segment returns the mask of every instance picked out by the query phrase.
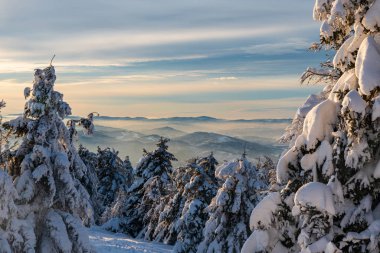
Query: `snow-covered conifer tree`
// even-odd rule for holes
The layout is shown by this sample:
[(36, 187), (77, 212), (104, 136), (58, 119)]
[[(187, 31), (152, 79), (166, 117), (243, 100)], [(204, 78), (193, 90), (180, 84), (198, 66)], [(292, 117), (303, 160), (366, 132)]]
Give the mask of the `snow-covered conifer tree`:
[(268, 156), (262, 156), (264, 157), (259, 157), (258, 161), (256, 164), (256, 180), (254, 180), (255, 188), (256, 189), (260, 191), (260, 198), (264, 197), (264, 195), (266, 195), (265, 191), (271, 190), (271, 191), (278, 187), (277, 183), (276, 172), (276, 165), (272, 159)]
[(186, 200), (183, 207), (180, 218), (176, 223), (176, 229), (178, 232), (177, 241), (174, 247), (174, 252), (192, 253), (196, 252), (199, 244), (202, 240), (202, 231), (209, 216), (208, 212), (205, 209), (210, 203), (212, 199), (217, 194), (218, 182), (215, 176), (216, 165), (218, 164), (211, 153), (209, 156), (198, 159), (187, 167), (191, 171), (187, 172), (191, 175), (189, 182), (185, 186), (183, 196)]
[[(2, 124), (3, 120), (2, 116), (0, 114), (0, 166), (4, 169), (8, 171), (11, 167), (12, 166), (9, 166), (12, 161), (12, 148), (14, 148), (17, 144), (17, 140), (12, 140), (11, 142), (12, 135), (12, 131), (10, 131), (4, 128)], [(2, 99), (0, 102), (0, 110), (4, 108), (6, 104)]]
[(126, 194), (122, 194), (111, 210), (111, 214), (115, 217), (105, 224), (104, 227), (113, 231), (117, 231), (126, 233), (136, 237), (137, 236), (144, 238), (151, 239), (155, 227), (158, 221), (158, 213), (156, 208), (160, 205), (161, 199), (168, 195), (171, 189), (172, 182), (170, 176), (172, 172), (172, 166), (171, 162), (177, 160), (172, 153), (168, 152), (168, 145), (169, 139), (165, 138), (161, 138), (157, 144), (157, 149), (151, 153), (144, 150), (144, 154), (137, 165), (134, 171), (134, 179), (133, 183), (129, 188)]
[(189, 161), (187, 166), (181, 167), (175, 169), (172, 174), (173, 184), (173, 189), (165, 199), (163, 200), (164, 204), (163, 210), (161, 211), (153, 236), (153, 240), (163, 242), (167, 244), (173, 244), (177, 241), (177, 237), (178, 233), (176, 225), (181, 216), (182, 210), (186, 201), (184, 195), (185, 185), (189, 182), (192, 175), (191, 165), (197, 161), (195, 160), (193, 161)]
[(216, 169), (216, 176), (224, 182), (217, 194), (212, 200), (211, 204), (206, 209), (210, 216), (203, 230), (203, 240), (198, 248), (198, 253), (235, 252), (240, 252), (242, 246), (249, 234), (249, 218), (252, 210), (260, 198), (260, 193), (268, 188), (269, 182), (268, 173), (259, 170), (248, 162), (244, 153), (242, 158), (231, 162), (226, 162)]
[(96, 168), (97, 177), (99, 182), (97, 186), (97, 201), (99, 205), (98, 215), (101, 216), (104, 211), (111, 206), (115, 200), (118, 192), (121, 191), (125, 192), (130, 185), (132, 173), (131, 166), (128, 161), (124, 162), (118, 155), (118, 152), (110, 148), (101, 149), (99, 146), (98, 149), (96, 159), (97, 163)]
[(380, 0), (317, 0), (314, 7), (314, 19), (321, 21), (320, 38), (320, 45), (337, 50), (333, 62), (334, 68), (340, 72), (340, 78), (324, 89), (325, 96), (321, 101), (310, 106), (302, 124), (302, 131), (296, 135), (287, 152), (283, 154), (277, 165), (277, 182), (282, 190), (270, 193), (255, 207), (251, 215), (250, 226), (253, 232), (242, 249), (243, 253), (256, 252), (379, 252), (380, 217), (379, 213), (380, 207), (379, 188), (380, 176), (380, 140), (379, 136), (380, 112)]
[[(174, 244), (177, 240), (178, 232), (178, 228), (177, 224), (181, 217), (184, 206), (186, 201), (186, 196), (184, 195), (185, 189), (186, 184), (190, 182), (191, 177), (193, 176), (194, 168), (197, 164), (197, 162), (203, 161), (204, 159), (193, 158), (188, 161), (186, 166), (180, 167), (175, 169), (171, 175), (173, 182), (173, 188), (169, 195), (163, 200), (164, 206), (160, 213), (158, 223), (154, 232), (153, 237), (155, 241), (161, 241), (167, 244)], [(216, 160), (212, 157), (213, 166), (212, 168), (213, 172), (215, 170)]]
[[(10, 177), (7, 172), (11, 172), (10, 169), (13, 168), (12, 162), (13, 162), (12, 158), (14, 155), (14, 151), (10, 149), (17, 147), (17, 141), (11, 141), (13, 131), (5, 129), (2, 125), (2, 116), (0, 116), (0, 167), (1, 165), (0, 175), (0, 252), (35, 252), (36, 239), (34, 231), (34, 215), (32, 214), (20, 218), (19, 208), (16, 204), (19, 198), (19, 196)], [(0, 109), (5, 108), (5, 102), (0, 100)]]
[(56, 78), (54, 66), (50, 66), (44, 69), (36, 69), (34, 73), (33, 89), (25, 88), (25, 97), (30, 99), (26, 102), (23, 115), (4, 125), (23, 138), (15, 153), (12, 174), (15, 179), (15, 187), (18, 193), (17, 204), (19, 208), (20, 219), (31, 219), (34, 226), (35, 245), (29, 247), (39, 252), (90, 252), (91, 249), (86, 231), (81, 222), (90, 223), (93, 215), (88, 193), (79, 180), (85, 173), (87, 169), (70, 139), (70, 134), (63, 121), (64, 117), (71, 114), (71, 110), (68, 104), (63, 101), (63, 94), (53, 90)]
[(80, 180), (87, 191), (90, 197), (91, 203), (94, 210), (94, 219), (97, 224), (102, 213), (103, 207), (99, 201), (98, 192), (98, 188), (99, 182), (97, 174), (97, 166), (98, 162), (96, 153), (90, 151), (82, 145), (79, 145), (78, 153), (80, 157), (86, 166), (87, 170), (84, 176)]
[(34, 231), (34, 216), (32, 212), (23, 219), (19, 219), (19, 212), (18, 207), (15, 202), (17, 202), (19, 196), (18, 195), (11, 178), (4, 170), (0, 170), (0, 243), (0, 252), (4, 252), (8, 253), (15, 252), (35, 252), (36, 238)]
[(127, 172), (128, 177), (127, 175), (126, 181), (127, 187), (131, 186), (133, 182), (133, 170), (134, 170), (130, 160), (129, 156), (126, 156), (123, 162), (123, 166)]

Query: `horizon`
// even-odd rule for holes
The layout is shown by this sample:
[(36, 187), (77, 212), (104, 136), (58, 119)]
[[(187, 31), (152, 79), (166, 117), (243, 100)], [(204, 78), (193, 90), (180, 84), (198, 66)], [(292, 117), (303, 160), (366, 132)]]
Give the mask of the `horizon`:
[[(273, 120), (284, 121), (288, 121), (293, 119), (293, 117), (265, 118), (221, 118), (204, 115), (184, 116), (176, 115), (168, 117), (156, 117), (134, 116), (129, 116), (123, 115), (125, 116), (105, 115), (101, 115), (97, 116), (94, 116), (94, 120), (98, 119), (103, 120), (115, 120), (113, 119), (120, 120), (153, 120), (151, 121), (159, 120), (182, 119), (194, 119), (207, 118), (211, 120), (232, 121), (268, 121)], [(5, 118), (11, 118), (23, 115), (23, 113), (12, 113), (10, 114), (3, 114), (2, 117)], [(80, 118), (85, 116), (87, 115), (71, 115), (66, 118)]]
[(52, 3), (45, 0), (33, 0), (21, 5), (15, 5), (10, 1), (4, 1), (1, 11), (0, 36), (0, 85), (7, 107), (3, 109), (4, 114), (20, 113), (24, 105), (23, 88), (31, 85), (33, 69), (47, 66), (52, 56), (57, 55), (53, 63), (57, 73), (56, 90), (64, 93), (64, 98), (73, 109), (73, 115), (85, 115), (92, 111), (97, 111), (102, 115), (160, 118), (205, 115), (212, 117), (230, 119), (291, 118), (309, 94), (319, 92), (322, 86), (301, 86), (299, 82), (302, 72), (308, 67), (318, 66), (328, 52), (313, 53), (307, 50), (311, 43), (318, 40), (319, 23), (313, 21), (311, 11), (313, 3), (300, 0), (285, 1), (279, 3), (274, 0), (264, 2), (242, 0), (232, 3), (228, 1), (189, 2), (185, 4), (179, 4), (172, 0), (165, 0), (160, 4), (153, 2), (120, 1), (109, 3), (98, 1), (69, 1)]

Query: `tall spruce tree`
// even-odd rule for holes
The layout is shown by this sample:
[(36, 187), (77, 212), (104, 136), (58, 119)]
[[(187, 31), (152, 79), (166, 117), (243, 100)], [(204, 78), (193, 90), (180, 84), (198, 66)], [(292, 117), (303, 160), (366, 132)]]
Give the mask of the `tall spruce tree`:
[(101, 224), (105, 222), (109, 219), (111, 205), (113, 205), (118, 195), (126, 192), (129, 186), (131, 185), (133, 177), (133, 169), (128, 157), (124, 161), (118, 156), (118, 152), (110, 148), (101, 149), (99, 146), (97, 153), (91, 152), (80, 144), (78, 152), (81, 158), (87, 167), (87, 173), (81, 180), (90, 195), (92, 205), (94, 209), (95, 221), (96, 224)]
[(102, 213), (103, 207), (99, 199), (98, 189), (99, 181), (97, 174), (97, 157), (96, 153), (90, 151), (81, 144), (79, 146), (78, 153), (80, 157), (86, 166), (87, 168), (87, 172), (80, 180), (86, 189), (89, 194), (92, 206), (94, 210), (94, 222), (98, 224)]
[(16, 203), (19, 197), (10, 176), (4, 171), (0, 170), (0, 246), (0, 252), (10, 253), (13, 252), (26, 252), (30, 253), (35, 252), (36, 242), (36, 236), (34, 232), (35, 221), (35, 217), (32, 213), (25, 216), (20, 215), (19, 207)]
[(202, 240), (202, 231), (209, 216), (208, 212), (205, 209), (210, 203), (212, 199), (216, 195), (218, 187), (218, 181), (215, 175), (216, 165), (218, 164), (212, 153), (209, 156), (198, 159), (187, 167), (188, 172), (191, 176), (189, 182), (185, 185), (183, 195), (185, 202), (182, 210), (181, 211), (181, 216), (176, 223), (176, 228), (178, 235), (174, 248), (174, 252), (195, 253), (199, 244)]
[(132, 185), (133, 181), (133, 170), (134, 170), (130, 160), (129, 156), (126, 156), (124, 160), (123, 161), (123, 166), (127, 172), (126, 183), (127, 187), (130, 187)]
[(277, 166), (277, 181), (281, 190), (270, 194), (261, 201), (251, 214), (250, 225), (253, 232), (242, 249), (243, 253), (256, 252), (379, 252), (380, 217), (379, 213), (380, 207), (380, 165), (379, 158), (380, 137), (379, 133), (380, 117), (380, 0), (317, 0), (314, 7), (314, 19), (322, 21), (319, 46), (337, 50), (333, 62), (334, 68), (340, 72), (338, 80), (324, 87), (325, 97), (322, 101), (311, 107), (304, 120), (302, 131), (296, 135), (287, 152), (283, 154)]
[(125, 192), (129, 186), (130, 180), (132, 173), (131, 168), (129, 163), (125, 163), (118, 155), (118, 151), (110, 148), (101, 149), (99, 146), (98, 148), (96, 159), (97, 160), (96, 169), (97, 176), (99, 181), (97, 189), (97, 201), (99, 205), (98, 215), (101, 216), (106, 209), (111, 207), (116, 198), (118, 192), (120, 191)]
[[(160, 202), (162, 202), (157, 209), (159, 210), (158, 221), (154, 231), (152, 239), (156, 241), (163, 242), (167, 244), (175, 244), (177, 240), (178, 232), (178, 224), (182, 214), (182, 211), (185, 205), (186, 200), (185, 189), (186, 184), (189, 183), (194, 171), (194, 166), (202, 164), (206, 165), (210, 168), (211, 175), (215, 170), (215, 166), (217, 162), (211, 153), (211, 155), (200, 159), (198, 158), (194, 158), (189, 160), (186, 166), (180, 167), (175, 169), (171, 175), (173, 182), (173, 186), (171, 192)], [(209, 164), (204, 162), (210, 160)]]
[(153, 237), (155, 241), (163, 242), (167, 244), (174, 245), (177, 240), (178, 231), (177, 226), (178, 220), (180, 219), (183, 208), (186, 201), (184, 194), (185, 186), (190, 180), (193, 172), (192, 167), (196, 163), (196, 159), (191, 159), (186, 166), (180, 167), (175, 169), (172, 174), (173, 184), (173, 189), (167, 197), (163, 200), (165, 205), (162, 211), (159, 216), (158, 222), (154, 232)]
[(136, 237), (151, 239), (151, 233), (153, 233), (154, 224), (158, 222), (158, 215), (156, 207), (160, 205), (161, 199), (168, 195), (170, 191), (172, 183), (170, 175), (173, 171), (171, 161), (176, 161), (175, 156), (168, 151), (168, 145), (169, 139), (165, 138), (161, 138), (157, 144), (157, 149), (151, 153), (144, 150), (143, 158), (141, 158), (134, 171), (134, 181), (125, 194), (121, 194), (115, 204), (111, 209), (111, 214), (114, 218), (110, 219), (103, 227), (113, 231), (123, 232)]
[(226, 162), (216, 169), (216, 176), (224, 182), (210, 204), (206, 209), (210, 216), (203, 230), (203, 240), (198, 249), (197, 253), (215, 253), (220, 252), (231, 253), (240, 252), (243, 245), (249, 234), (249, 219), (251, 212), (264, 193), (270, 187), (270, 178), (269, 174), (273, 171), (273, 164), (270, 158), (266, 157), (259, 163), (260, 167), (252, 165), (246, 158), (245, 152), (241, 158), (231, 162)]
[(20, 219), (29, 219), (34, 229), (29, 231), (28, 237), (35, 237), (34, 245), (31, 240), (27, 252), (91, 252), (87, 232), (82, 226), (82, 222), (91, 223), (93, 213), (88, 194), (85, 188), (81, 183), (79, 179), (85, 174), (87, 169), (70, 139), (70, 134), (63, 121), (64, 117), (71, 114), (71, 110), (68, 104), (63, 101), (63, 95), (53, 89), (56, 78), (54, 66), (50, 66), (44, 69), (36, 69), (34, 73), (33, 89), (25, 88), (25, 98), (29, 98), (26, 103), (23, 115), (5, 124), (5, 126), (23, 138), (15, 153), (10, 173), (15, 179), (15, 187), (18, 196), (15, 202), (18, 207), (18, 212)]

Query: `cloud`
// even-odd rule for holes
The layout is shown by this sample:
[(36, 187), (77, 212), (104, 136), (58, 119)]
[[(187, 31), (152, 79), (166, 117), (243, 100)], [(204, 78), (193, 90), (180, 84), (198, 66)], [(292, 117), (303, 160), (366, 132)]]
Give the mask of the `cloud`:
[(231, 80), (236, 80), (239, 78), (232, 76), (221, 76), (223, 77), (211, 78), (214, 80), (226, 81)]
[[(47, 66), (53, 53), (57, 55), (54, 63), (58, 74), (57, 87), (80, 113), (95, 109), (121, 114), (125, 112), (145, 115), (177, 111), (176, 116), (186, 111), (207, 109), (206, 114), (238, 111), (238, 105), (249, 99), (243, 94), (264, 89), (268, 90), (293, 88), (298, 84), (297, 76), (304, 68), (317, 62), (302, 51), (311, 42), (318, 38), (318, 24), (313, 22), (311, 16), (312, 2), (301, 0), (235, 0), (184, 1), (168, 0), (118, 0), (110, 1), (98, 0), (68, 1), (31, 0), (18, 4), (11, 0), (3, 0), (0, 9), (0, 84), (4, 98), (9, 102), (6, 110), (18, 112), (23, 108), (22, 87), (30, 84), (33, 69)], [(240, 100), (237, 104), (232, 106), (231, 100)], [(223, 108), (221, 100), (230, 105)], [(241, 110), (248, 115), (255, 112)], [(185, 101), (195, 101), (192, 106)], [(286, 59), (283, 54), (292, 54)], [(233, 98), (225, 97), (229, 92)], [(175, 98), (185, 100), (179, 103)], [(205, 101), (212, 101), (208, 106)]]
[[(40, 37), (42, 38), (35, 39), (12, 37), (5, 35), (0, 36), (0, 43), (2, 61), (13, 59), (32, 59), (36, 62), (46, 61), (54, 53), (58, 55), (61, 60), (74, 64), (100, 64), (98, 62), (105, 64), (124, 64), (130, 62), (146, 61), (150, 59), (156, 60), (171, 59), (186, 59), (203, 57), (207, 57), (201, 49), (206, 46), (205, 41), (210, 45), (207, 49), (207, 53), (227, 51), (227, 47), (223, 44), (227, 43), (229, 52), (231, 52), (231, 46), (247, 39), (276, 36), (280, 34), (285, 34), (301, 29), (311, 29), (310, 24), (302, 28), (287, 26), (268, 26), (257, 28), (197, 28), (178, 30), (150, 30), (126, 32), (108, 30), (104, 31), (95, 31), (65, 34), (50, 37), (48, 32)], [(265, 47), (258, 45), (245, 47), (245, 51), (260, 50), (270, 51), (275, 45), (276, 53), (280, 49), (288, 50), (287, 45), (273, 44), (266, 44), (273, 47), (271, 48)], [(193, 43), (202, 43), (205, 45), (194, 47), (192, 46)], [(184, 54), (183, 50), (193, 50)], [(238, 45), (234, 51), (240, 50)], [(163, 46), (168, 48), (162, 51)], [(162, 52), (168, 52), (163, 56)]]
[(306, 51), (310, 46), (310, 41), (306, 41), (305, 38), (293, 38), (285, 40), (266, 43), (260, 43), (248, 46), (242, 49), (247, 53), (252, 54), (260, 54), (273, 55), (293, 53), (302, 50), (302, 51)]
[(0, 12), (0, 54), (2, 58), (34, 64), (46, 62), (54, 53), (58, 55), (57, 60), (74, 65), (98, 65), (123, 64), (150, 59), (174, 59), (225, 52), (238, 51), (245, 47), (249, 48), (253, 41), (270, 38), (278, 40), (291, 37), (317, 27), (309, 14), (312, 4), (301, 0), (289, 0), (285, 1), (269, 0), (264, 2), (257, 0), (237, 0), (233, 2), (225, 0), (196, 1), (154, 0), (141, 1), (127, 0), (104, 1), (100, 0), (66, 1), (31, 0), (21, 4), (16, 4), (10, 0), (4, 0)]

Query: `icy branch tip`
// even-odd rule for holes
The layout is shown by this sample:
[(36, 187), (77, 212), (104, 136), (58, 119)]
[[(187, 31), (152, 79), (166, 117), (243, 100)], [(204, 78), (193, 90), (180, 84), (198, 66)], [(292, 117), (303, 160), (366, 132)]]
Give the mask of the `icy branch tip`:
[(52, 63), (56, 55), (54, 54), (52, 58), (51, 57), (50, 66), (52, 66)]

